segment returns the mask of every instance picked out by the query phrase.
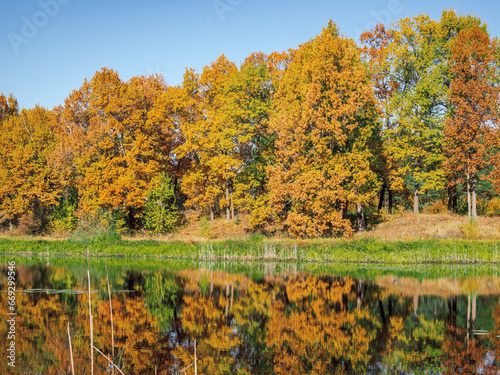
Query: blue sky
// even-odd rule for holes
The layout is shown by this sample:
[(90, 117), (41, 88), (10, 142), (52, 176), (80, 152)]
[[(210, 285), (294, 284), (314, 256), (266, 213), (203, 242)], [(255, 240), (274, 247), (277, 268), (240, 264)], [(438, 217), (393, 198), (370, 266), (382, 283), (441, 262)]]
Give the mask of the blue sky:
[(268, 53), (293, 48), (317, 35), (331, 18), (338, 26), (342, 34), (357, 39), (360, 33), (380, 21), (388, 24), (403, 17), (429, 13), (432, 18), (439, 19), (443, 9), (455, 9), (458, 13), (476, 15), (487, 23), (491, 35), (500, 37), (500, 26), (495, 22), (500, 12), (500, 5), (495, 1), (460, 1), (442, 0), (428, 1), (406, 0), (355, 0), (349, 1), (325, 0), (173, 0), (156, 1), (150, 0), (0, 0), (0, 92), (5, 94), (14, 93), (21, 107), (33, 107), (37, 104), (49, 108), (62, 104), (73, 89), (78, 89), (85, 78), (90, 78), (103, 66), (116, 70), (124, 81), (136, 75), (163, 74), (168, 85), (180, 84), (186, 67), (191, 67), (199, 71), (223, 53), (238, 65), (249, 54), (256, 51)]

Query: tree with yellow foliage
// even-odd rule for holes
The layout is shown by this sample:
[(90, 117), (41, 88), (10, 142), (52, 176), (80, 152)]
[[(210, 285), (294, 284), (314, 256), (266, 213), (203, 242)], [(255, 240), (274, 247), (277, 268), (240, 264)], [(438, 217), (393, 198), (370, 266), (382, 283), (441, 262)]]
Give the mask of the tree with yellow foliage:
[(363, 205), (367, 205), (378, 187), (377, 177), (371, 169), (374, 157), (373, 149), (377, 141), (378, 128), (376, 103), (371, 85), (360, 57), (360, 52), (354, 41), (340, 36), (337, 26), (330, 22), (321, 34), (295, 51), (280, 83), (275, 98), (275, 110), (270, 121), (270, 130), (276, 135), (275, 150), (275, 163), (268, 168), (270, 196), (269, 203), (273, 208), (273, 215), (278, 222), (282, 223), (291, 235), (303, 237), (323, 236), (338, 233), (348, 236), (352, 233), (351, 223), (345, 216), (349, 202), (356, 204), (361, 211)]
[(339, 280), (322, 280), (315, 276), (297, 275), (285, 284), (286, 300), (278, 299), (272, 302), (266, 340), (267, 345), (275, 351), (273, 374), (289, 374), (362, 373), (366, 373), (366, 366), (370, 359), (370, 345), (374, 341), (381, 324), (372, 318), (368, 306), (361, 309), (348, 310), (346, 302), (349, 297), (355, 298), (353, 291), (354, 281), (349, 277)]
[(195, 112), (191, 119), (182, 124), (182, 133), (185, 139), (184, 143), (178, 147), (177, 151), (181, 157), (191, 157), (193, 162), (182, 179), (182, 187), (188, 198), (187, 205), (198, 207), (209, 214), (213, 221), (215, 211), (225, 208), (229, 220), (229, 212), (231, 204), (229, 194), (233, 179), (237, 176), (238, 168), (241, 164), (234, 140), (239, 130), (226, 120), (223, 109), (225, 104), (224, 88), (229, 77), (237, 71), (236, 65), (222, 55), (209, 66), (205, 66), (201, 74), (196, 74), (192, 71), (187, 71), (184, 78), (184, 88), (188, 95), (185, 106), (189, 107), (194, 106)]
[(80, 199), (80, 212), (94, 214), (100, 209), (116, 211), (124, 216), (129, 228), (138, 227), (137, 218), (141, 216), (148, 192), (152, 187), (152, 182), (163, 170), (167, 169), (171, 139), (163, 136), (163, 129), (156, 123), (148, 120), (148, 114), (153, 108), (155, 102), (165, 90), (166, 85), (160, 76), (136, 77), (127, 82), (122, 82), (117, 73), (109, 69), (103, 68), (90, 81), (86, 80), (80, 89), (75, 91), (66, 99), (65, 106), (59, 110), (60, 126), (66, 137), (67, 154), (74, 168)]
[(5, 116), (5, 120), (0, 122), (0, 131), (2, 135), (0, 139), (0, 223), (7, 224), (20, 225), (22, 231), (29, 233), (38, 233), (47, 229), (49, 222), (50, 216), (62, 193), (64, 183), (61, 178), (57, 164), (54, 162), (56, 145), (58, 141), (58, 136), (55, 131), (56, 119), (53, 113), (43, 108), (37, 106), (33, 109), (17, 111), (17, 105), (11, 96), (6, 106), (0, 96), (0, 110)]

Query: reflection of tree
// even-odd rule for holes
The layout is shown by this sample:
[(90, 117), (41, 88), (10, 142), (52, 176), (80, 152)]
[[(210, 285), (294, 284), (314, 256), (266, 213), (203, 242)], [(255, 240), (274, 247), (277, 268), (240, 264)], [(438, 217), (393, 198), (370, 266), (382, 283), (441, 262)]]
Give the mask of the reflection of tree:
[[(448, 325), (446, 338), (443, 345), (443, 349), (445, 354), (442, 360), (445, 375), (446, 374), (454, 374), (458, 373), (465, 374), (476, 374), (486, 353), (484, 349), (477, 340), (464, 340), (465, 336), (464, 330), (459, 328)], [(485, 374), (490, 374), (490, 371), (482, 373)]]
[[(56, 268), (50, 268), (43, 266), (28, 267), (21, 265), (16, 265), (16, 310), (17, 314), (16, 319), (16, 373), (40, 373), (47, 374), (66, 373), (69, 366), (66, 326), (69, 319), (68, 313), (73, 310), (77, 295), (63, 294), (56, 295), (44, 293), (22, 293), (21, 290), (29, 290), (33, 288), (37, 288), (41, 285), (46, 285), (50, 288), (59, 287), (71, 289), (74, 279)], [(83, 349), (77, 345), (74, 348), (76, 369), (83, 369), (86, 355), (88, 360), (88, 349)], [(2, 317), (7, 317), (7, 293), (0, 293), (0, 313)], [(0, 332), (1, 337), (6, 337), (7, 331), (7, 325), (5, 319), (1, 319)], [(7, 367), (5, 359), (1, 365), (3, 370)], [(3, 269), (0, 275), (4, 276), (8, 273)], [(4, 280), (0, 280), (4, 286)]]
[[(444, 368), (446, 369), (445, 374), (453, 374), (457, 373), (466, 374), (475, 374), (480, 373), (485, 375), (494, 374), (498, 374), (500, 370), (499, 360), (500, 350), (500, 311), (500, 305), (497, 305), (492, 312), (492, 316), (495, 322), (495, 328), (484, 337), (469, 336), (468, 330), (469, 326), (465, 329), (449, 324), (447, 326), (447, 332), (443, 346), (444, 355), (442, 359)], [(471, 302), (469, 297), (468, 302)], [(470, 311), (472, 307), (467, 310)]]
[[(66, 374), (69, 370), (69, 347), (66, 323), (70, 322), (75, 369), (76, 373), (88, 373), (90, 365), (88, 310), (88, 293), (79, 294), (75, 287), (76, 279), (58, 268), (42, 266), (40, 273), (37, 266), (27, 272), (28, 268), (18, 264), (16, 284), (17, 290), (45, 287), (49, 289), (73, 289), (73, 292), (53, 294), (49, 292), (45, 293), (16, 293), (17, 316), (16, 325), (16, 352), (17, 356), (16, 373), (59, 374)], [(117, 362), (129, 374), (151, 374), (154, 370), (154, 364), (160, 362), (154, 357), (164, 348), (156, 321), (145, 308), (144, 300), (138, 295), (127, 298), (122, 294), (112, 297), (115, 334), (115, 346), (117, 350)], [(92, 294), (92, 301), (94, 312), (94, 344), (107, 354), (111, 351), (111, 337), (109, 319), (109, 302), (107, 298), (99, 299), (99, 294)], [(95, 370), (103, 374), (108, 362), (96, 353), (95, 358)], [(7, 293), (0, 293), (0, 314), (7, 317)], [(7, 326), (3, 321), (0, 325), (0, 334), (5, 338)], [(1, 361), (3, 370), (5, 361)], [(159, 352), (152, 351), (155, 347)]]
[(419, 323), (415, 326), (414, 316), (410, 316), (405, 320), (401, 317), (391, 317), (389, 327), (389, 340), (383, 358), (383, 366), (394, 371), (397, 369), (407, 372), (411, 372), (417, 369), (426, 370), (432, 372), (440, 371), (440, 361), (442, 354), (442, 348), (445, 330), (444, 322), (436, 320), (427, 321), (422, 314), (417, 317)]
[[(188, 336), (192, 339), (197, 339), (197, 364), (198, 374), (230, 374), (234, 373), (241, 374), (245, 373), (243, 370), (237, 371), (233, 368), (234, 358), (231, 353), (240, 343), (239, 337), (235, 334), (234, 329), (228, 326), (224, 310), (221, 306), (225, 306), (226, 302), (221, 294), (218, 305), (212, 298), (199, 295), (193, 295), (184, 297), (185, 306), (181, 314), (182, 326)], [(186, 366), (194, 361), (194, 355), (191, 342), (188, 342), (188, 346), (177, 346), (174, 351), (174, 355), (180, 359)], [(194, 373), (194, 369), (190, 368), (187, 373)]]
[(283, 297), (272, 302), (266, 343), (275, 350), (274, 365), (274, 374), (300, 374), (309, 373), (313, 374), (336, 373), (364, 373), (366, 365), (370, 358), (370, 341), (373, 340), (380, 325), (369, 313), (368, 308), (347, 310), (347, 299), (356, 300), (357, 295), (353, 291), (354, 282), (350, 277), (329, 283), (313, 276), (292, 278), (285, 286)]
[[(114, 341), (116, 357), (116, 362), (126, 373), (139, 374), (150, 374), (154, 368), (154, 355), (153, 348), (161, 349), (161, 344), (158, 333), (159, 329), (157, 321), (145, 307), (144, 299), (139, 297), (128, 298), (114, 297), (112, 301), (114, 329)], [(108, 355), (111, 351), (111, 335), (109, 301), (105, 300), (97, 300), (97, 313), (94, 313), (94, 345)], [(82, 295), (82, 309), (88, 301), (88, 296)], [(88, 323), (85, 327), (85, 334), (87, 335)], [(88, 310), (87, 315), (82, 314), (88, 321)]]
[(269, 318), (269, 311), (272, 301), (271, 293), (267, 290), (266, 285), (259, 284), (251, 282), (249, 286), (247, 292), (237, 299), (233, 307), (234, 321), (238, 328), (238, 333), (244, 344), (240, 345), (237, 358), (244, 368), (248, 368), (251, 372), (272, 373), (273, 367), (273, 351), (266, 346), (266, 341), (267, 329)]
[(177, 311), (182, 290), (182, 287), (179, 280), (172, 274), (165, 274), (156, 272), (145, 276), (144, 295), (148, 310), (159, 320), (159, 325), (162, 330), (169, 328), (170, 324), (177, 316)]
[(490, 338), (492, 345), (492, 354), (496, 359), (496, 369), (500, 371), (500, 313), (500, 301), (495, 307), (492, 314), (495, 322), (495, 325), (493, 330), (488, 337)]

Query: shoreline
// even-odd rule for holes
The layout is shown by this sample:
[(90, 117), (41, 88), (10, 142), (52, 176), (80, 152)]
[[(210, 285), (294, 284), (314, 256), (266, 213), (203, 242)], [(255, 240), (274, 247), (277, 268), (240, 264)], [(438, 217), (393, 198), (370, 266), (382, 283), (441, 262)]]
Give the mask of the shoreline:
[(278, 261), (298, 262), (372, 264), (500, 264), (499, 246), (500, 240), (431, 239), (394, 240), (358, 239), (322, 239), (300, 240), (285, 239), (277, 240), (231, 240), (181, 241), (137, 240), (123, 239), (111, 241), (99, 241), (93, 240), (77, 241), (66, 239), (43, 239), (20, 237), (0, 237), (0, 253), (7, 255), (31, 256), (36, 255), (91, 257), (144, 258), (161, 259), (187, 259), (203, 261)]

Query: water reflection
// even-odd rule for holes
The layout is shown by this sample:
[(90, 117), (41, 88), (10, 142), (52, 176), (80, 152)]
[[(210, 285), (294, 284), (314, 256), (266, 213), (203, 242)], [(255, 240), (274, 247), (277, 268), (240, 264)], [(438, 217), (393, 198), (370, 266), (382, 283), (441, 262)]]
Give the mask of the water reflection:
[[(384, 274), (367, 277), (362, 273), (338, 276), (292, 270), (284, 273), (270, 272), (253, 276), (246, 273), (232, 273), (214, 269), (136, 270), (118, 266), (110, 267), (114, 329), (114, 356), (116, 365), (126, 374), (175, 374), (194, 361), (194, 343), (196, 339), (197, 374), (281, 374), (462, 373), (499, 374), (500, 368), (500, 280), (495, 276), (487, 277), (418, 279)], [(16, 296), (19, 317), (17, 326), (18, 348), (16, 373), (66, 374), (70, 372), (69, 347), (66, 326), (70, 323), (76, 374), (90, 374), (89, 317), (86, 275), (81, 268), (44, 265), (17, 265), (17, 289), (24, 290)], [(110, 357), (112, 352), (110, 313), (106, 275), (96, 268), (92, 282), (92, 304), (94, 320), (94, 345)], [(97, 373), (110, 373), (109, 362), (95, 353)], [(0, 293), (0, 315), (7, 316), (7, 293)], [(6, 266), (1, 264), (0, 289), (6, 290)], [(0, 335), (5, 338), (8, 324), (2, 319)], [(194, 365), (182, 373), (194, 374)]]

